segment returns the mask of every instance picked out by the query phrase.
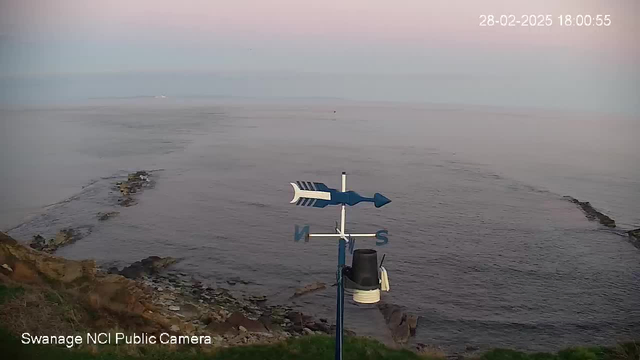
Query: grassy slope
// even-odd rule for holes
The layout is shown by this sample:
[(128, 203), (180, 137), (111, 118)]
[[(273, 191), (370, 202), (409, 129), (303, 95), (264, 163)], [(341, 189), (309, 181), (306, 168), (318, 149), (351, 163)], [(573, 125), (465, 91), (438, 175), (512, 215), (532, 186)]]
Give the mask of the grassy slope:
[[(118, 360), (133, 359), (166, 360), (244, 360), (249, 359), (272, 360), (285, 360), (294, 359), (307, 360), (334, 359), (333, 339), (326, 336), (311, 336), (294, 339), (275, 345), (262, 345), (246, 346), (224, 349), (215, 353), (206, 353), (186, 350), (178, 351), (170, 351), (159, 346), (143, 349), (136, 355), (123, 354), (111, 349), (95, 354), (80, 350), (69, 350), (61, 347), (38, 345), (22, 345), (18, 339), (4, 330), (0, 329), (0, 348), (4, 359), (89, 360)], [(627, 344), (613, 349), (597, 347), (593, 348), (577, 348), (564, 350), (554, 354), (543, 353), (529, 354), (511, 350), (495, 349), (480, 356), (479, 360), (640, 360), (640, 348), (634, 344)], [(405, 350), (392, 350), (375, 340), (356, 338), (346, 338), (344, 358), (356, 360), (394, 359), (423, 360), (428, 358)]]
[[(310, 336), (293, 339), (278, 344), (266, 345), (243, 346), (225, 349), (210, 353), (201, 352), (193, 348), (184, 347), (176, 350), (161, 345), (139, 348), (103, 346), (97, 355), (85, 350), (69, 350), (61, 346), (23, 345), (17, 337), (5, 329), (0, 325), (0, 357), (4, 359), (91, 360), (117, 360), (134, 359), (167, 360), (244, 360), (248, 359), (273, 360), (317, 360), (334, 358), (334, 339), (327, 336)], [(480, 356), (478, 360), (640, 360), (640, 344), (629, 343), (613, 348), (598, 347), (566, 349), (555, 354), (543, 353), (529, 354), (511, 350), (495, 349)], [(346, 337), (344, 348), (344, 358), (349, 360), (404, 359), (438, 359), (438, 357), (421, 356), (407, 350), (391, 349), (374, 340), (356, 337)], [(26, 291), (19, 287), (10, 287), (0, 284), (0, 304), (22, 296)]]

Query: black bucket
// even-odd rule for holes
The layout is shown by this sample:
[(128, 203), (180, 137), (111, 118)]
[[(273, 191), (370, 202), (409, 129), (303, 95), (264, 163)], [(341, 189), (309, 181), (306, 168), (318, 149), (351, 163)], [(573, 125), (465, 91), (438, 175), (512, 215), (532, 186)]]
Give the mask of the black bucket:
[(371, 249), (359, 249), (354, 251), (353, 256), (351, 269), (349, 278), (360, 287), (373, 289), (379, 287), (377, 252)]

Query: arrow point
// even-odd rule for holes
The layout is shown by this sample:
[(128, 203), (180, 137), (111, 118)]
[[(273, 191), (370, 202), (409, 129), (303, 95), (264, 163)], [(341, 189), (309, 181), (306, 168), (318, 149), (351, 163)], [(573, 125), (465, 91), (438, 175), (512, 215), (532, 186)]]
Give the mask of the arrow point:
[(391, 200), (379, 193), (375, 193), (374, 196), (374, 204), (376, 208), (379, 208), (391, 202)]

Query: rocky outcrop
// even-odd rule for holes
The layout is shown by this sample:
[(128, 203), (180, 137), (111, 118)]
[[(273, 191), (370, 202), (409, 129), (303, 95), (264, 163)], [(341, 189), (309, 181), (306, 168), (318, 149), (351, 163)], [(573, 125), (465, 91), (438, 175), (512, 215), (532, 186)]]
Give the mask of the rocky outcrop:
[(415, 335), (418, 319), (418, 317), (412, 314), (406, 312), (406, 311), (403, 307), (391, 304), (381, 303), (377, 305), (384, 317), (388, 327), (390, 329), (393, 340), (399, 344), (403, 344), (407, 343), (410, 337)]
[(570, 196), (565, 196), (564, 198), (579, 206), (583, 211), (588, 219), (593, 221), (597, 220), (603, 225), (608, 227), (615, 228), (616, 226), (615, 221), (608, 216), (602, 213), (597, 210), (588, 202), (582, 202)]
[(86, 236), (91, 233), (92, 227), (90, 226), (85, 226), (83, 227), (63, 229), (58, 232), (54, 238), (46, 239), (42, 236), (40, 234), (33, 236), (32, 240), (29, 246), (34, 249), (41, 251), (52, 253), (61, 247), (72, 243)]
[(296, 289), (294, 294), (293, 297), (297, 297), (313, 292), (324, 289), (326, 288), (326, 284), (322, 282), (315, 282), (306, 285), (300, 288)]
[(82, 281), (90, 281), (94, 279), (96, 274), (96, 269), (95, 262), (90, 260), (84, 261), (70, 261), (30, 249), (18, 244), (13, 239), (2, 233), (3, 240), (0, 244), (0, 266), (5, 264), (13, 270), (9, 274), (5, 274), (10, 279), (17, 282), (29, 284), (39, 284), (51, 282), (67, 285)]
[(118, 189), (122, 196), (122, 198), (118, 199), (118, 203), (122, 206), (127, 207), (134, 205), (136, 202), (132, 195), (140, 192), (146, 187), (152, 186), (152, 182), (150, 179), (150, 174), (146, 171), (137, 171), (137, 172), (129, 174), (126, 181), (118, 182), (116, 184), (117, 189)]
[(152, 275), (158, 273), (162, 270), (175, 263), (176, 263), (176, 259), (169, 257), (150, 256), (142, 260), (135, 262), (119, 271), (115, 267), (109, 270), (110, 273), (116, 273), (130, 279), (136, 279), (146, 275)]

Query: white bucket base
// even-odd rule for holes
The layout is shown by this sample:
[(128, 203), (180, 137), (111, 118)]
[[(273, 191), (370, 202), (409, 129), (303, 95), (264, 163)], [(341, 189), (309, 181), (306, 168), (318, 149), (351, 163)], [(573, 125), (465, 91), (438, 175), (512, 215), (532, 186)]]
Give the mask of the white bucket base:
[(353, 300), (358, 303), (367, 304), (371, 304), (376, 303), (380, 301), (380, 289), (375, 289), (373, 290), (353, 290)]

